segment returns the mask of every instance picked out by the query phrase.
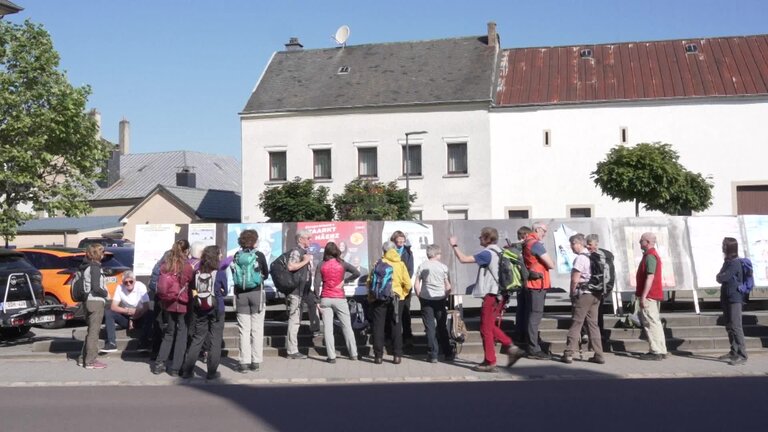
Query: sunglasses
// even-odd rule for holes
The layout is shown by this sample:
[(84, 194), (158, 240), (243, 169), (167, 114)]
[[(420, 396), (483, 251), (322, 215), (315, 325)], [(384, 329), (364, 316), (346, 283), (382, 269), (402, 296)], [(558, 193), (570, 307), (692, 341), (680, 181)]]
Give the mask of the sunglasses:
[(131, 280), (126, 280), (122, 282), (126, 285), (133, 285), (135, 281)]

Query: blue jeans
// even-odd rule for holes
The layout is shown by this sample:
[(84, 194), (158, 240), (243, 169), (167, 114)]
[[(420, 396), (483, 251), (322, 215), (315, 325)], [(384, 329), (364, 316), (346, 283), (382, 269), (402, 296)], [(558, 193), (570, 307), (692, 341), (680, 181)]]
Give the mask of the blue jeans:
[[(118, 325), (122, 329), (128, 328), (129, 324), (129, 320), (128, 316), (112, 311), (110, 307), (106, 307), (104, 315), (104, 321), (107, 335), (106, 339), (106, 343), (116, 344), (116, 330)], [(146, 311), (138, 320), (134, 320), (134, 326), (141, 329), (140, 338), (140, 344), (144, 344), (148, 342), (149, 334), (152, 328), (153, 319), (151, 311)]]

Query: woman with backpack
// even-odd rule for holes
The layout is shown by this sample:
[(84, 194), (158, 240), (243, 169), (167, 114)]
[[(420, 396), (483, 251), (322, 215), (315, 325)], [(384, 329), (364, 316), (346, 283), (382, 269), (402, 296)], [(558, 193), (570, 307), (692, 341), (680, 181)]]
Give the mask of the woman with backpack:
[(88, 325), (85, 341), (78, 362), (78, 366), (83, 366), (87, 369), (103, 369), (108, 366), (97, 359), (99, 334), (108, 295), (104, 276), (102, 272), (101, 263), (105, 247), (98, 243), (92, 243), (86, 248), (84, 261), (77, 271), (76, 278), (80, 279), (72, 282), (73, 287), (79, 285), (87, 296), (82, 303), (85, 313), (85, 318)]
[(722, 251), (724, 255), (724, 263), (716, 278), (717, 282), (721, 284), (721, 292), (720, 299), (726, 328), (730, 343), (730, 352), (721, 356), (719, 360), (727, 361), (731, 365), (740, 365), (746, 363), (748, 358), (742, 324), (742, 309), (746, 296), (739, 291), (739, 285), (743, 283), (745, 277), (742, 265), (742, 261), (738, 256), (738, 242), (735, 238), (725, 237), (722, 243)]
[(157, 285), (156, 299), (160, 301), (162, 309), (167, 319), (166, 325), (159, 351), (152, 372), (157, 375), (166, 371), (166, 364), (173, 346), (173, 358), (171, 366), (167, 373), (172, 376), (177, 376), (182, 364), (187, 342), (187, 328), (186, 315), (190, 296), (188, 288), (194, 274), (193, 267), (188, 263), (189, 243), (185, 240), (177, 240), (161, 265)]
[(258, 371), (263, 358), (263, 341), (266, 300), (263, 283), (269, 276), (269, 271), (265, 255), (256, 249), (258, 242), (258, 231), (251, 229), (246, 229), (239, 235), (238, 242), (241, 249), (235, 253), (230, 266), (231, 275), (234, 283), (235, 301), (239, 334), (239, 341), (240, 361), (235, 371), (246, 374), (249, 370)]
[[(336, 363), (335, 342), (333, 332), (333, 326), (334, 316), (338, 317), (341, 325), (349, 355), (350, 360), (357, 360), (358, 356), (354, 332), (351, 324), (349, 307), (345, 296), (344, 287), (345, 283), (355, 282), (360, 276), (359, 272), (354, 266), (340, 258), (341, 252), (337, 245), (333, 242), (328, 242), (324, 249), (323, 260), (316, 269), (314, 282), (315, 292), (320, 298), (320, 308), (322, 316), (325, 343), (327, 354), (327, 363)], [(345, 277), (348, 272), (349, 276)]]
[(218, 271), (221, 257), (221, 252), (218, 246), (209, 246), (204, 248), (198, 268), (188, 288), (192, 293), (192, 320), (189, 325), (193, 330), (192, 342), (187, 350), (181, 372), (181, 377), (185, 379), (192, 378), (194, 367), (200, 351), (206, 339), (210, 339), (211, 344), (207, 362), (207, 380), (217, 379), (221, 375), (217, 370), (219, 365), (225, 320), (224, 299), (227, 287), (227, 276), (225, 271)]

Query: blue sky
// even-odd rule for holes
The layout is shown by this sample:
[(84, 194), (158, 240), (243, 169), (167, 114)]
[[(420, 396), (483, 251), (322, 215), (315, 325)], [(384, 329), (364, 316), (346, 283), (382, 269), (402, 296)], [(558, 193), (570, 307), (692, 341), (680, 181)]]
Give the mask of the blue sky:
[(123, 117), (131, 121), (131, 152), (148, 152), (186, 149), (241, 157), (239, 115), (273, 51), (281, 50), (290, 37), (299, 37), (305, 49), (334, 47), (331, 37), (339, 26), (346, 23), (352, 29), (348, 45), (369, 43), (432, 39), (485, 34), (487, 21), (496, 21), (503, 48), (725, 36), (768, 33), (768, 2), (763, 0), (699, 1), (680, 0), (610, 1), (599, 0), (477, 1), (442, 0), (326, 1), (196, 0), (12, 0), (26, 10), (5, 19), (18, 24), (26, 19), (43, 24), (49, 32), (62, 59), (61, 65), (74, 85), (89, 84), (93, 89), (88, 108), (96, 107), (102, 114), (103, 136), (117, 143), (118, 123)]

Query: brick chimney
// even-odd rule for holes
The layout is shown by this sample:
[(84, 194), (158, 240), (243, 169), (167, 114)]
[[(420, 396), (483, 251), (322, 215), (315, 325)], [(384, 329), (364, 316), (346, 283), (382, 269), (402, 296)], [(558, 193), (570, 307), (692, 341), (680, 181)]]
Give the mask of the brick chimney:
[(119, 150), (122, 155), (129, 154), (130, 148), (130, 122), (124, 118), (119, 122)]
[(498, 48), (499, 44), (499, 39), (496, 28), (496, 23), (492, 21), (487, 23), (488, 42), (488, 46)]
[(288, 40), (290, 41), (285, 45), (286, 51), (298, 51), (303, 49), (303, 45), (299, 42), (299, 38), (297, 37), (292, 37)]
[(99, 139), (101, 138), (101, 133), (102, 121), (100, 112), (96, 109), (94, 108), (89, 112), (89, 116), (95, 120), (97, 128), (96, 134), (96, 138)]

